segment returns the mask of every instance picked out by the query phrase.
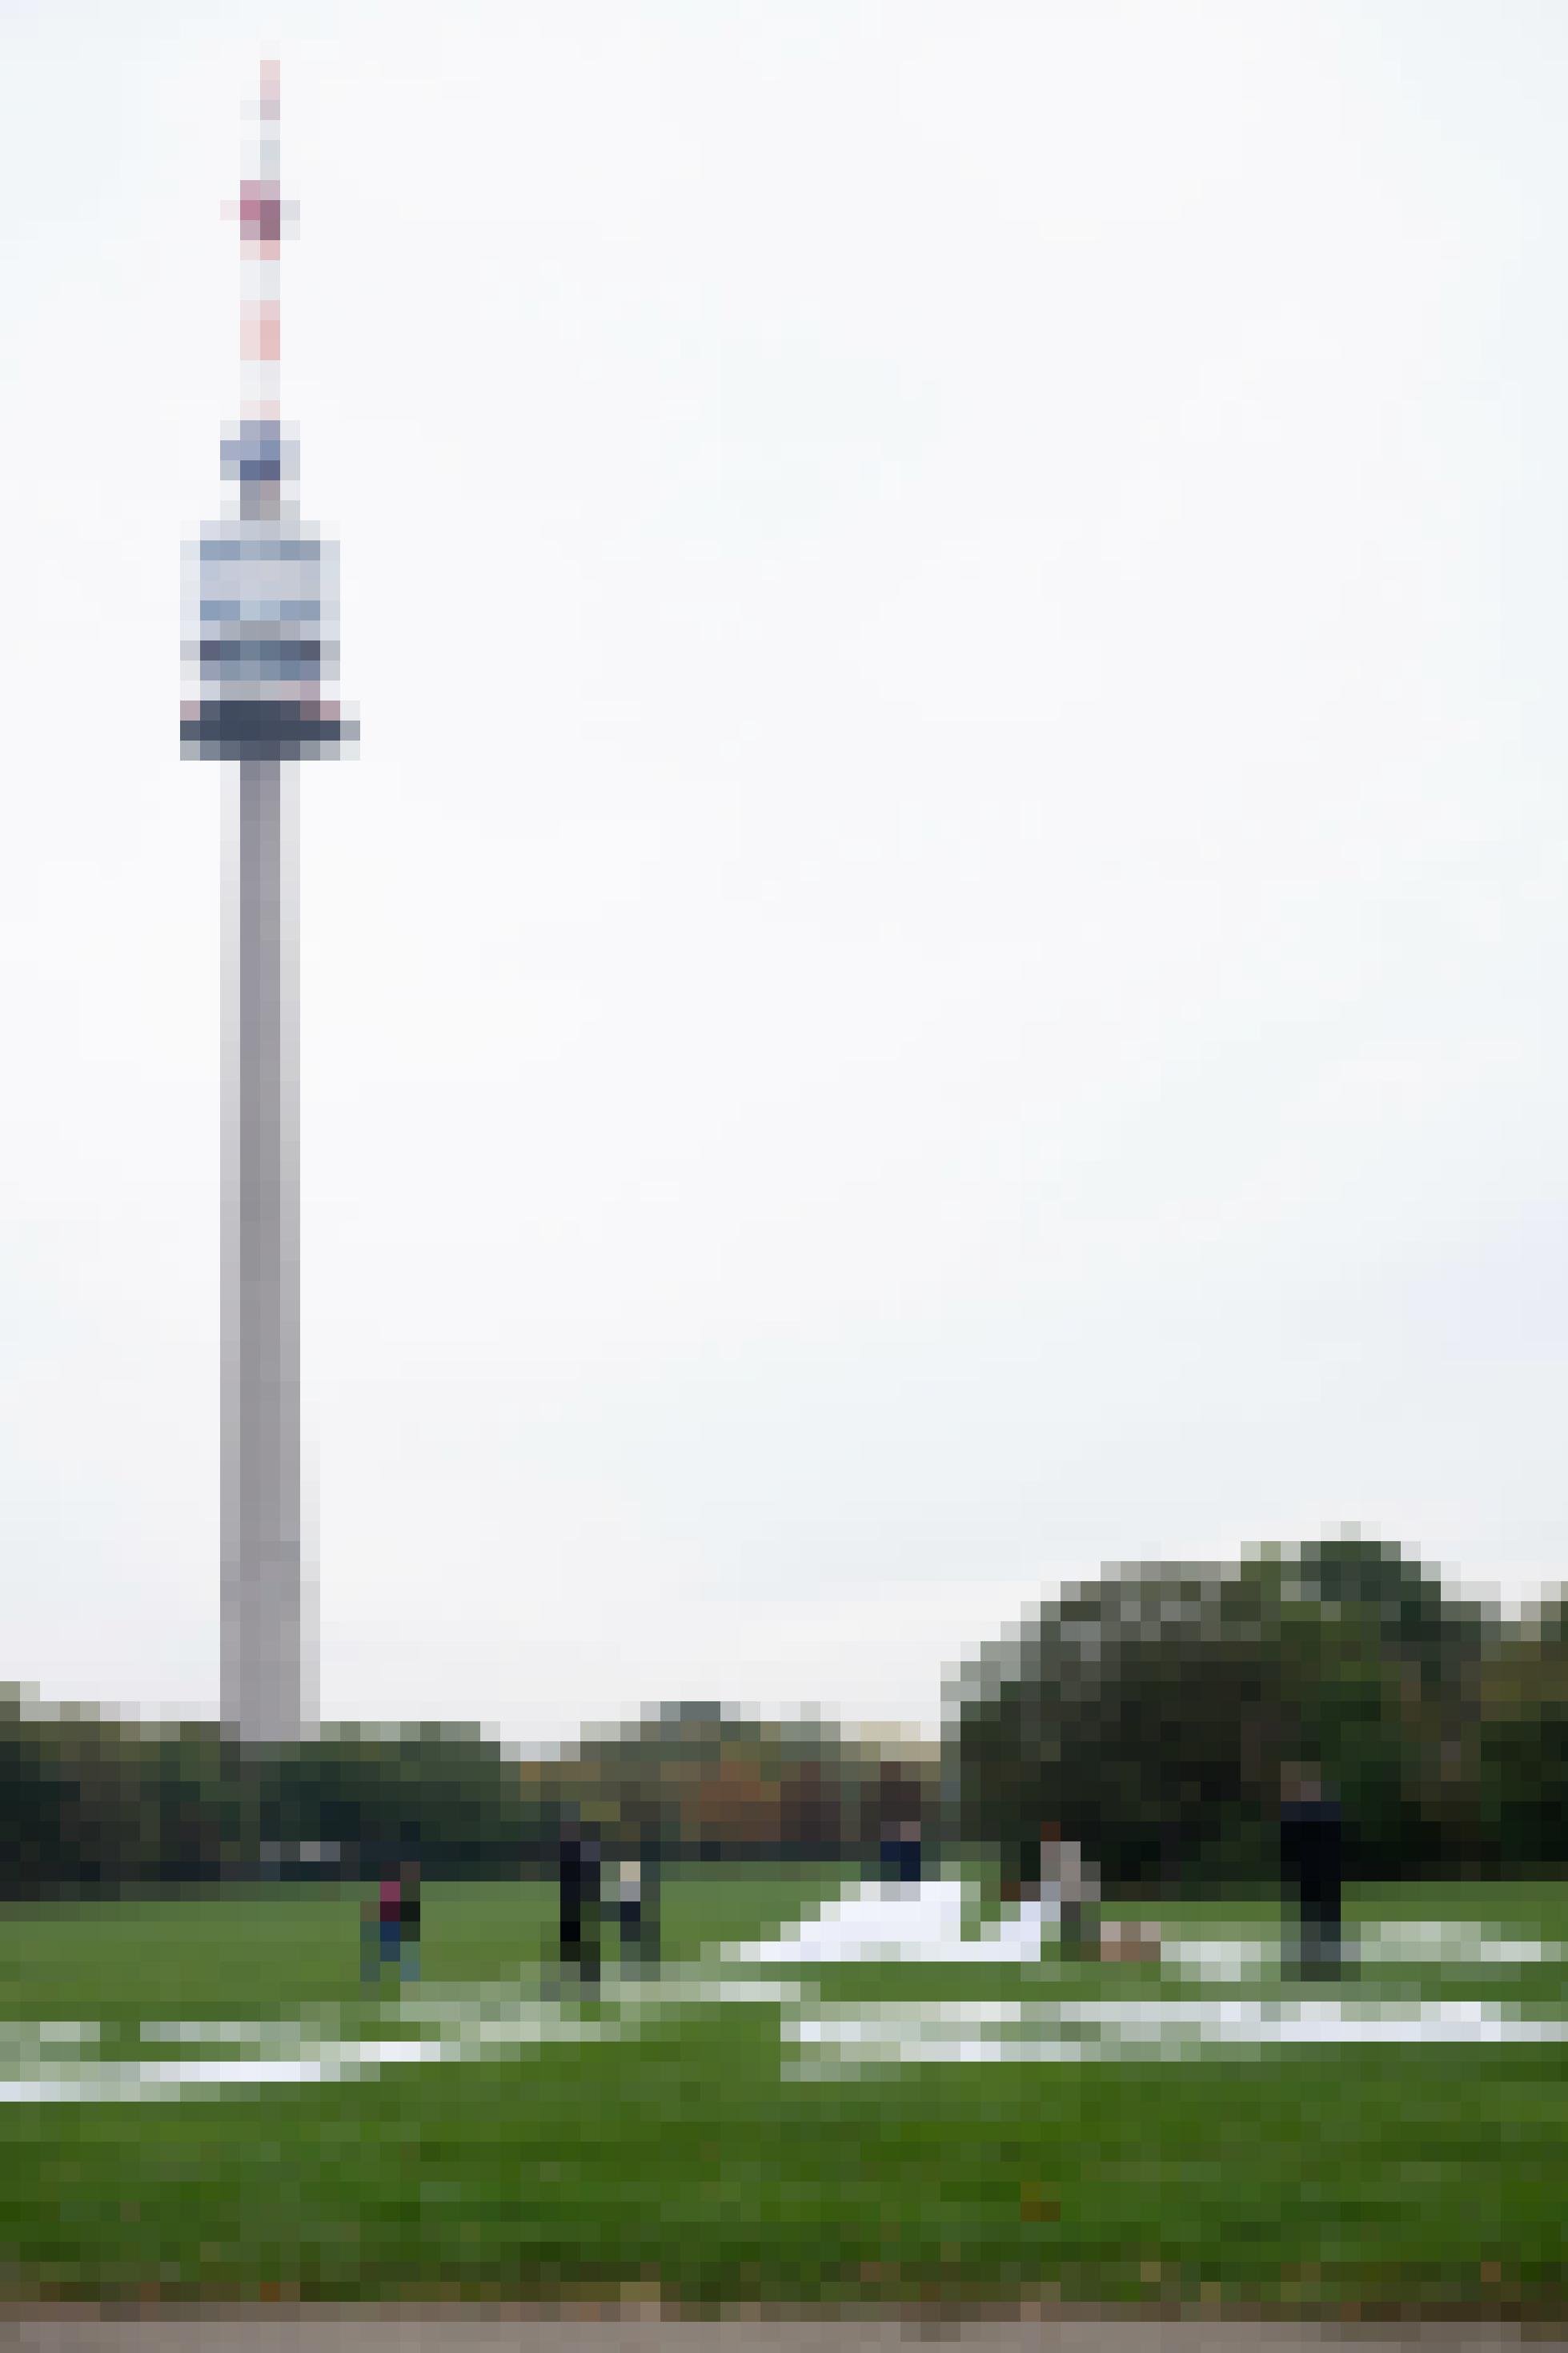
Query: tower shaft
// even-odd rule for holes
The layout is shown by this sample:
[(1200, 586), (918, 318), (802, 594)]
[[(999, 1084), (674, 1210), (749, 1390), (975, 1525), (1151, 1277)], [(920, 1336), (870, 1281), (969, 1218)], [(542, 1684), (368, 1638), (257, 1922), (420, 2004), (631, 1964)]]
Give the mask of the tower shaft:
[(229, 807), (225, 920), (226, 936), (221, 1505), (221, 1711), (226, 1731), (247, 1745), (271, 1746), (297, 1741), (311, 1715), (300, 1493), (297, 868), (293, 775), (278, 760), (241, 761)]

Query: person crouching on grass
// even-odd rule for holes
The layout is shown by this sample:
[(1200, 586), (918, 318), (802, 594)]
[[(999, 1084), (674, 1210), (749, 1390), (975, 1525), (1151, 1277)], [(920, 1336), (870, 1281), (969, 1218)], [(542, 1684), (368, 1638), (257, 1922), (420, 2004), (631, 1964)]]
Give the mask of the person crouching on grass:
[(1054, 1899), (1059, 1907), (1060, 1943), (1064, 1957), (1084, 1957), (1100, 1949), (1100, 1886), (1097, 1872), (1084, 1862), (1079, 1842), (1064, 1839), (1058, 1824), (1048, 1822), (1041, 1825), (1040, 1882), (1043, 1900)]
[(1150, 1922), (1103, 1920), (1100, 1912), (1101, 1885), (1097, 1870), (1084, 1860), (1079, 1841), (1063, 1839), (1059, 1823), (1043, 1822), (1040, 1833), (1039, 1883), (1042, 1899), (1058, 1906), (1060, 1949), (1064, 1959), (1098, 1959), (1103, 1962), (1155, 1962), (1162, 1957), (1159, 1926)]

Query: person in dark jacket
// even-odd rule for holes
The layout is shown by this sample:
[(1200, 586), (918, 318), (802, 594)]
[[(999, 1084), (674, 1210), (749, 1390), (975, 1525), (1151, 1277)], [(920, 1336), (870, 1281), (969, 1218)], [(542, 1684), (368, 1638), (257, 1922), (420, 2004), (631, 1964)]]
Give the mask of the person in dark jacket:
[(400, 1972), (404, 1981), (417, 1981), (419, 1976), (421, 1916), (420, 1866), (416, 1861), (403, 1864), (399, 1876), (398, 1924)]
[(598, 1841), (574, 1820), (563, 1825), (559, 1849), (560, 1956), (563, 1971), (574, 1973), (581, 1984), (592, 1985), (598, 1983), (601, 1852)]
[(1292, 1766), (1286, 1767), (1281, 1782), (1280, 1843), (1282, 1880), (1294, 1897), (1297, 1917), (1296, 1959), (1302, 1971), (1311, 1974), (1329, 1973), (1340, 1967), (1342, 1943), (1342, 1825), (1340, 1806), (1327, 1795), (1321, 1774), (1314, 1767)]
[(921, 1830), (917, 1823), (903, 1821), (884, 1827), (879, 1844), (880, 1876), (886, 1883), (918, 1883), (921, 1877)]
[(379, 1936), (378, 1975), (384, 1974), (387, 1965), (399, 1966), (401, 1954), (401, 1884), (396, 1875), (387, 1874), (379, 1883), (376, 1905)]

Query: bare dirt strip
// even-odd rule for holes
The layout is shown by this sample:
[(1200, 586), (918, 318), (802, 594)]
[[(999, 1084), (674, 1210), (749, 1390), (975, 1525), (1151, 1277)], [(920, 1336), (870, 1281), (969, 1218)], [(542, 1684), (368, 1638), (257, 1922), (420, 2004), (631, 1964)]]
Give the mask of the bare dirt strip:
[(1388, 2353), (1419, 2346), (1429, 2353), (1520, 2353), (1524, 2347), (1568, 2348), (1568, 2333), (1500, 2319), (1453, 2319), (1367, 2324), (1044, 2307), (1004, 2316), (967, 2316), (889, 2309), (819, 2314), (729, 2314), (709, 2319), (591, 2307), (564, 2310), (443, 2304), (355, 2305), (289, 2308), (187, 2305), (124, 2309), (53, 2305), (0, 2311), (0, 2347), (19, 2353), (889, 2353), (919, 2344), (964, 2353), (1325, 2353), (1325, 2348)]

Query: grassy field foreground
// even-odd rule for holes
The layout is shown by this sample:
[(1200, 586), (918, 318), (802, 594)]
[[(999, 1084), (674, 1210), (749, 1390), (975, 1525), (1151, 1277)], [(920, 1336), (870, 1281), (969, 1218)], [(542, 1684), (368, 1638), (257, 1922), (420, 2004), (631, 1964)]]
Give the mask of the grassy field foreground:
[[(1272, 1925), (1268, 1907), (1171, 1907), (1173, 1934), (1253, 1944), (1226, 1983), (1162, 1968), (842, 1964), (808, 1969), (721, 1960), (721, 1944), (765, 1933), (832, 1890), (839, 1874), (728, 1871), (673, 1879), (666, 1894), (666, 1970), (654, 1985), (606, 1985), (599, 2001), (559, 2001), (542, 1984), (552, 1914), (546, 1887), (452, 1885), (426, 1889), (423, 1986), (369, 1997), (359, 1987), (358, 1891), (30, 1908), (0, 1918), (0, 2249), (10, 2295), (660, 2295), (684, 2303), (1026, 2295), (1562, 2311), (1568, 2162), (1568, 2042), (1477, 2039), (1481, 2014), (1552, 2034), (1563, 2023), (1568, 1891), (1560, 1886), (1364, 1891), (1355, 1910), (1367, 1920), (1489, 1923), (1450, 1950), (1393, 1940), (1336, 1989), (1293, 1987), (1256, 1947)], [(1180, 2044), (1189, 2023), (1296, 2013), (1304, 1999), (1333, 2014), (1321, 2044)], [(1340, 2011), (1403, 2021), (1404, 2042), (1341, 2041)], [(265, 2070), (330, 2053), (347, 2070), (335, 2080), (271, 2081)], [(1129, 2043), (1072, 2042), (1101, 2029), (1060, 2021), (1110, 2004)], [(859, 2063), (847, 2032), (871, 2034), (870, 2063)]]

